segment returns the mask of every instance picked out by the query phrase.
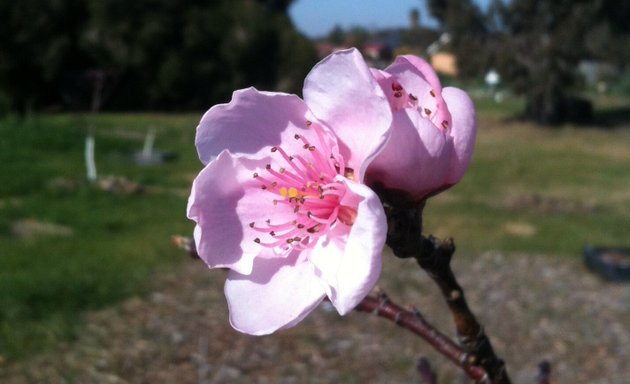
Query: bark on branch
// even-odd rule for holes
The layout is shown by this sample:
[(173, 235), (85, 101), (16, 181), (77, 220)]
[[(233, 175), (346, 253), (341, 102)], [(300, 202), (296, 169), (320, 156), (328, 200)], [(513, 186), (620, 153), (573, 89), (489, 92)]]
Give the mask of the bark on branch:
[(458, 283), (451, 268), (451, 260), (456, 248), (452, 239), (441, 241), (431, 236), (422, 236), (422, 212), (424, 204), (415, 207), (403, 206), (393, 206), (386, 203), (385, 207), (388, 218), (388, 234), (387, 243), (392, 249), (395, 255), (400, 258), (414, 258), (422, 269), (426, 271), (431, 278), (439, 287), (452, 315), (454, 321), (458, 339), (464, 350), (469, 355), (470, 363), (482, 367), (488, 375), (489, 382), (493, 384), (507, 384), (511, 383), (506, 371), (504, 362), (496, 356), (488, 337), (467, 304), (462, 287)]
[(484, 369), (478, 366), (472, 364), (471, 357), (464, 349), (456, 344), (447, 336), (440, 332), (425, 320), (418, 310), (413, 309), (411, 310), (406, 310), (391, 301), (384, 293), (377, 297), (367, 296), (356, 308), (356, 310), (371, 313), (381, 317), (385, 318), (423, 338), (439, 352), (457, 365), (460, 366), (469, 377), (479, 383), (487, 382), (487, 375)]

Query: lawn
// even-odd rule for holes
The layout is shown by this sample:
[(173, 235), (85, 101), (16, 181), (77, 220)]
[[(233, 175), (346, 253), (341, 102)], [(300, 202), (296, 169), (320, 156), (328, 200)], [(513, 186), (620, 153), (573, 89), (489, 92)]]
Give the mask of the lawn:
[[(195, 127), (200, 115), (124, 114), (105, 114), (96, 117), (77, 115), (45, 115), (26, 120), (7, 119), (0, 121), (0, 159), (3, 165), (0, 175), (0, 355), (12, 360), (46, 348), (63, 339), (72, 338), (80, 328), (82, 311), (103, 307), (130, 296), (143, 294), (152, 275), (176, 266), (184, 256), (169, 243), (171, 234), (189, 234), (193, 226), (185, 217), (188, 188), (200, 166), (193, 145)], [(479, 102), (480, 112), (478, 143), (470, 171), (459, 185), (429, 201), (424, 216), (426, 232), (455, 238), (459, 255), (471, 256), (488, 249), (510, 252), (532, 252), (564, 257), (578, 257), (584, 244), (629, 245), (630, 201), (630, 131), (567, 126), (557, 129), (542, 128), (506, 119), (518, 107), (518, 103), (494, 104), (483, 100)], [(93, 130), (96, 141), (96, 164), (99, 176), (116, 175), (141, 187), (131, 193), (121, 193), (86, 182), (83, 149), (88, 127)], [(143, 138), (149, 129), (157, 130), (155, 149), (175, 153), (175, 160), (146, 167), (133, 163), (131, 155), (142, 148)]]
[[(26, 121), (6, 120), (0, 122), (0, 158), (2, 165), (0, 185), (0, 354), (10, 358), (19, 357), (52, 344), (61, 338), (71, 337), (80, 321), (80, 311), (102, 307), (128, 296), (141, 294), (153, 272), (173, 267), (182, 256), (170, 243), (170, 235), (178, 233), (190, 233), (192, 226), (185, 216), (188, 188), (196, 172), (200, 167), (192, 144), (198, 116), (151, 115), (102, 115), (95, 118), (75, 115), (60, 115), (36, 117)], [(84, 143), (88, 125), (94, 130), (96, 166), (100, 177), (111, 175), (125, 178), (136, 185), (134, 192), (119, 192), (85, 182)], [(176, 159), (159, 165), (141, 166), (132, 161), (132, 155), (142, 148), (144, 136), (150, 127), (156, 130), (155, 149), (176, 153)]]
[(505, 115), (496, 112), (496, 106), (480, 103), (481, 109), (477, 144), (471, 167), (462, 182), (450, 190), (430, 200), (425, 211), (425, 231), (441, 236), (453, 236), (461, 252), (471, 254), (490, 249), (505, 251), (522, 251), (562, 256), (577, 257), (586, 244), (630, 246), (630, 132), (629, 128), (600, 129), (567, 125), (559, 128), (543, 128), (530, 124), (507, 119)]

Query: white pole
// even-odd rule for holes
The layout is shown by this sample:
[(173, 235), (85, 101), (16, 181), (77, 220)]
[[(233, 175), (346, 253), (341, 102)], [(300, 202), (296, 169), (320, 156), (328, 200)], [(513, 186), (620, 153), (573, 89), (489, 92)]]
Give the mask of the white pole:
[(95, 143), (93, 135), (91, 133), (86, 137), (85, 146), (85, 160), (87, 175), (87, 179), (90, 183), (96, 181), (97, 177), (97, 172), (95, 164), (94, 155), (94, 151)]
[(156, 134), (154, 128), (150, 128), (152, 129), (149, 129), (145, 138), (142, 154), (143, 158), (147, 159), (151, 158)]

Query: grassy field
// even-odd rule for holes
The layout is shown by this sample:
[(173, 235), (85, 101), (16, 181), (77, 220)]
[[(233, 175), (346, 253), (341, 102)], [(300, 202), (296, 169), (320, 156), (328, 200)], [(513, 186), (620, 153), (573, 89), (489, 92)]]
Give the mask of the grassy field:
[[(171, 234), (189, 234), (193, 226), (185, 217), (187, 193), (192, 179), (200, 168), (193, 145), (194, 131), (199, 115), (118, 114), (101, 116), (57, 115), (37, 117), (24, 121), (9, 119), (0, 121), (0, 159), (3, 165), (0, 174), (0, 356), (11, 359), (22, 357), (51, 345), (60, 339), (72, 337), (80, 324), (81, 311), (106, 306), (125, 297), (142, 294), (152, 274), (176, 267), (183, 255), (170, 244)], [(520, 107), (518, 103), (494, 104), (483, 100), (479, 102), (480, 118), (478, 142), (471, 170), (459, 185), (429, 202), (424, 215), (426, 232), (455, 238), (460, 255), (473, 255), (482, 250), (523, 251), (577, 258), (584, 244), (630, 245), (630, 129), (603, 130), (568, 126), (552, 130), (507, 120), (508, 116)], [(142, 186), (140, 191), (120, 193), (84, 181), (83, 145), (88, 125), (94, 128), (96, 142), (96, 164), (100, 176), (115, 175)], [(142, 141), (149, 127), (157, 131), (156, 149), (175, 153), (176, 159), (159, 165), (143, 166), (133, 163), (131, 155), (142, 148)]]
[[(185, 217), (188, 188), (199, 166), (193, 146), (194, 132), (198, 116), (155, 115), (104, 115), (93, 118), (71, 115), (37, 117), (27, 121), (3, 120), (0, 124), (0, 159), (3, 164), (0, 183), (0, 354), (10, 358), (19, 357), (73, 335), (81, 311), (101, 307), (128, 296), (141, 293), (151, 274), (162, 269), (173, 267), (182, 256), (170, 243), (170, 235), (177, 233), (189, 233), (193, 227)], [(88, 125), (95, 131), (96, 163), (100, 178), (115, 174), (139, 185), (143, 189), (128, 193), (86, 182), (83, 148)], [(156, 166), (141, 166), (132, 161), (131, 155), (142, 148), (144, 136), (150, 127), (156, 130), (155, 149), (174, 152), (178, 157), (173, 161)]]
[[(425, 231), (441, 236), (454, 236), (459, 250), (470, 254), (485, 250), (522, 251), (577, 257), (586, 244), (630, 246), (630, 132), (629, 127), (613, 129), (567, 126), (556, 128), (545, 128), (508, 119), (494, 105), (479, 103), (480, 113), (478, 140), (471, 167), (462, 182), (450, 190), (430, 200), (425, 211)], [(508, 105), (505, 110), (512, 112), (517, 105)]]

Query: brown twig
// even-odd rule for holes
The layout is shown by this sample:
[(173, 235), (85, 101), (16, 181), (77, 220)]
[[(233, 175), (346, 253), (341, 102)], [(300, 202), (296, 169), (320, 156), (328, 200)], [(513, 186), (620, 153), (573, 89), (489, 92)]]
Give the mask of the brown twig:
[(191, 258), (199, 258), (194, 240), (192, 238), (179, 235), (172, 235), (171, 240), (174, 245), (179, 248), (187, 252)]
[[(398, 325), (411, 331), (422, 337), (438, 351), (462, 368), (470, 378), (479, 382), (485, 382), (487, 378), (486, 372), (482, 368), (470, 364), (470, 357), (461, 347), (456, 344), (447, 336), (440, 332), (424, 319), (420, 312), (416, 309), (406, 310), (391, 301), (387, 295), (381, 293), (378, 298), (369, 296), (363, 299), (361, 303), (355, 308), (356, 310), (375, 314), (393, 321)], [(199, 258), (193, 239), (188, 237), (173, 234), (172, 239), (173, 244), (179, 248), (187, 252), (192, 258)], [(430, 367), (421, 369), (419, 364), (418, 370), (426, 382), (428, 376), (425, 375), (432, 373)]]
[[(415, 258), (419, 265), (424, 269), (440, 288), (454, 319), (458, 338), (462, 348), (428, 323), (417, 310), (408, 311), (393, 303), (384, 295), (379, 298), (367, 297), (357, 306), (357, 310), (372, 313), (391, 320), (402, 327), (408, 329), (422, 337), (441, 353), (463, 369), (476, 383), (511, 384), (503, 361), (497, 357), (487, 336), (466, 302), (463, 290), (457, 281), (450, 266), (450, 262), (455, 249), (452, 239), (440, 241), (433, 237), (422, 236), (422, 211), (425, 205), (411, 205), (407, 204), (394, 206), (388, 203), (390, 199), (384, 197), (384, 205), (388, 219), (387, 243), (392, 249), (395, 255), (400, 258)], [(177, 246), (185, 250), (193, 257), (198, 257), (193, 240), (174, 235), (173, 241)]]
[(391, 301), (385, 294), (381, 294), (378, 298), (370, 296), (366, 297), (356, 308), (356, 310), (374, 314), (392, 321), (401, 327), (407, 329), (420, 336), (433, 346), (436, 350), (463, 369), (470, 378), (478, 382), (484, 381), (487, 373), (480, 367), (470, 364), (468, 354), (448, 337), (440, 332), (425, 320), (419, 312), (415, 310), (406, 310)]
[(433, 370), (430, 364), (428, 359), (422, 356), (418, 361), (416, 368), (419, 375), (421, 379), (424, 384), (437, 384), (437, 375)]
[(381, 194), (385, 202), (384, 206), (388, 217), (388, 232), (387, 243), (392, 249), (395, 255), (400, 258), (414, 258), (439, 287), (451, 312), (455, 325), (459, 341), (470, 356), (472, 364), (479, 365), (487, 372), (490, 384), (507, 384), (511, 382), (507, 374), (504, 362), (496, 356), (488, 337), (467, 304), (462, 287), (458, 283), (449, 264), (455, 251), (455, 247), (452, 238), (441, 242), (432, 236), (426, 237), (422, 235), (422, 211), (425, 203), (417, 206), (401, 205), (393, 205), (389, 196)]
[(499, 359), (496, 355), (489, 339), (469, 307), (465, 298), (463, 289), (458, 283), (452, 270), (450, 264), (455, 248), (452, 238), (441, 241), (431, 236), (427, 238), (423, 237), (423, 247), (419, 255), (415, 257), (418, 263), (439, 287), (452, 315), (455, 325), (458, 339), (466, 351), (470, 352), (474, 364), (478, 364), (484, 368), (488, 374), (491, 383), (504, 384), (510, 383), (503, 360)]
[(552, 384), (551, 369), (551, 363), (545, 360), (543, 360), (538, 364), (539, 372), (538, 376), (537, 377), (537, 383), (540, 384)]

